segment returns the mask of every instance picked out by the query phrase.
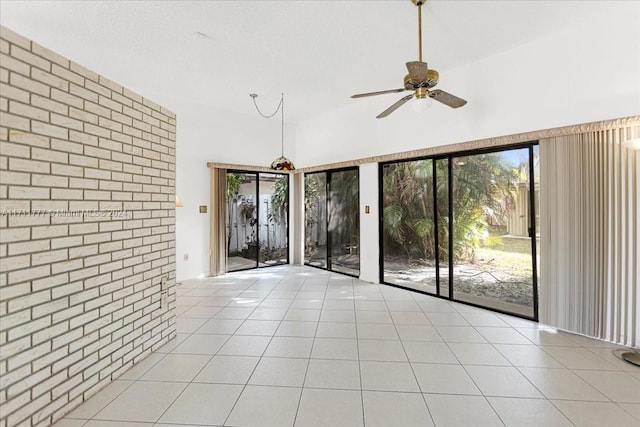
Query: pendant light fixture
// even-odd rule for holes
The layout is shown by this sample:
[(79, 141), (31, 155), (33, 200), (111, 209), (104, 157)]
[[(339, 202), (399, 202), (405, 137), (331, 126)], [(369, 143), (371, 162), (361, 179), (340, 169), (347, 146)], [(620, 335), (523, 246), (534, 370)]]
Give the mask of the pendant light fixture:
[(268, 119), (275, 116), (280, 110), (281, 114), (281, 156), (274, 160), (270, 165), (271, 169), (281, 171), (290, 171), (295, 169), (293, 162), (291, 160), (284, 156), (284, 93), (281, 94), (281, 99), (276, 109), (272, 114), (268, 115), (263, 114), (259, 108), (256, 101), (258, 94), (250, 94), (250, 98), (251, 97), (258, 112), (263, 118)]

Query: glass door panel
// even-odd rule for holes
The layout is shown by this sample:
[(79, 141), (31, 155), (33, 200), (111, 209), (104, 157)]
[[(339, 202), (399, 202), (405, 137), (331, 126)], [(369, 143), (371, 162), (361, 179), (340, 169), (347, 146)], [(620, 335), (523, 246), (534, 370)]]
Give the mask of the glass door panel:
[(260, 216), (258, 221), (259, 231), (259, 265), (263, 266), (283, 264), (288, 264), (288, 205), (289, 179), (288, 175), (269, 173), (259, 173), (259, 180)]
[(259, 247), (258, 226), (257, 186), (258, 178), (255, 172), (227, 172), (227, 206), (226, 210), (227, 232), (227, 271), (235, 271), (258, 267), (258, 251)]
[(449, 248), (450, 244), (449, 225), (450, 221), (449, 206), (449, 172), (448, 167), (449, 163), (448, 159), (435, 159), (436, 168), (435, 185), (436, 203), (437, 229), (436, 233), (438, 244), (438, 276), (439, 282), (438, 295), (446, 297), (450, 296), (449, 288), (450, 280), (449, 256), (450, 252)]
[(327, 175), (325, 171), (319, 173), (305, 174), (304, 180), (305, 192), (305, 264), (327, 269)]
[(518, 149), (456, 157), (451, 158), (453, 234), (453, 279), (454, 299), (532, 318), (534, 317), (534, 278), (531, 236), (529, 148)]
[(384, 262), (383, 281), (430, 293), (437, 294), (436, 257), (436, 233), (434, 207), (434, 194), (433, 159), (428, 159), (382, 165), (382, 184), (383, 258)]
[(329, 199), (327, 205), (327, 222), (329, 241), (329, 270), (359, 276), (360, 261), (359, 256), (359, 173), (358, 169), (341, 170), (329, 172)]

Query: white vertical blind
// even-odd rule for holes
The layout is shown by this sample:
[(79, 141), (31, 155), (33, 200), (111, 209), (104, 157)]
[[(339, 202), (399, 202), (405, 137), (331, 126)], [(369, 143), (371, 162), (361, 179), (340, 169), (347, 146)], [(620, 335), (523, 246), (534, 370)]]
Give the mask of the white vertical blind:
[(640, 152), (622, 146), (620, 142), (639, 134), (640, 125), (621, 129), (605, 130), (540, 140), (541, 188), (540, 204), (541, 226), (540, 318), (541, 322), (563, 329), (625, 345), (638, 346), (639, 319), (637, 313), (640, 304), (638, 291), (639, 277), (639, 188), (638, 166)]

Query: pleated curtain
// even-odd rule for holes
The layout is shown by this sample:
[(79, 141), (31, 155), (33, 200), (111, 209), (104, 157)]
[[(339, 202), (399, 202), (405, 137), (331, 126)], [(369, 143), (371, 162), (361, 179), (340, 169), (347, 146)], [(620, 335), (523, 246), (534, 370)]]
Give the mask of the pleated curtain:
[(226, 189), (227, 185), (226, 181), (227, 173), (226, 169), (212, 167), (210, 170), (211, 186), (210, 184), (211, 196), (210, 246), (210, 275), (215, 276), (225, 274), (227, 269), (227, 252), (226, 207)]
[(640, 126), (611, 129), (540, 140), (540, 273), (539, 278), (541, 323), (619, 344), (637, 347), (640, 322), (637, 311), (640, 305), (638, 287), (640, 280), (639, 229), (640, 209), (638, 166), (640, 153), (624, 146), (622, 142), (636, 135)]

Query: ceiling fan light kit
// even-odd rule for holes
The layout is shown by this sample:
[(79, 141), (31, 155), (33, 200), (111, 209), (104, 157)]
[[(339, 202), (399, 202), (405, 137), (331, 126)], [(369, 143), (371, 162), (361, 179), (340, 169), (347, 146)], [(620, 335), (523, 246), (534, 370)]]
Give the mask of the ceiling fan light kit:
[(408, 73), (404, 78), (404, 87), (402, 88), (371, 92), (353, 95), (351, 98), (357, 98), (409, 91), (415, 92), (405, 96), (378, 115), (376, 118), (382, 118), (386, 117), (415, 97), (417, 105), (413, 109), (423, 110), (427, 109), (430, 104), (430, 98), (453, 108), (458, 108), (465, 105), (467, 101), (449, 93), (438, 89), (430, 90), (439, 83), (439, 73), (435, 70), (429, 68), (427, 63), (422, 61), (422, 18), (421, 7), (427, 0), (411, 0), (418, 8), (418, 30), (419, 52), (419, 60), (407, 62), (406, 65)]

